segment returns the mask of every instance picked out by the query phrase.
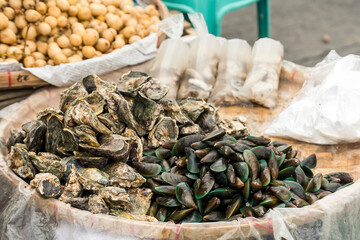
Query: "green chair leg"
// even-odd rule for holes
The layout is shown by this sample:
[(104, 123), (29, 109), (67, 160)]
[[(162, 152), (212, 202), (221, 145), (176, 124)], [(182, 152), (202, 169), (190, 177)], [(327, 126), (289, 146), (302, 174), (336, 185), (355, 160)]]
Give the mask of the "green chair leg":
[(258, 21), (258, 34), (259, 38), (268, 37), (270, 37), (270, 0), (261, 0), (257, 3)]

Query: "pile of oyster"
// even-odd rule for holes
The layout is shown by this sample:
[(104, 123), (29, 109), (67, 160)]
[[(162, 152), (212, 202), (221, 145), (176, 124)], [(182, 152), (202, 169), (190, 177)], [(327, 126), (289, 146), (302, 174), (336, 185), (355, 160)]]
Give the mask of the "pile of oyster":
[(132, 167), (143, 157), (143, 151), (158, 147), (168, 142), (176, 141), (180, 137), (192, 134), (205, 134), (221, 126), (231, 135), (238, 138), (247, 134), (243, 119), (238, 118), (228, 121), (220, 121), (215, 107), (199, 99), (186, 99), (179, 103), (168, 99), (163, 99), (168, 91), (168, 87), (154, 83), (153, 79), (144, 73), (136, 72), (130, 72), (122, 76), (118, 84), (103, 81), (95, 75), (90, 75), (83, 79), (83, 84), (77, 83), (64, 91), (61, 95), (59, 110), (49, 108), (39, 112), (36, 120), (23, 124), (21, 129), (11, 129), (11, 135), (8, 141), (7, 146), (10, 152), (8, 162), (9, 167), (18, 175), (29, 182), (44, 197), (56, 198), (77, 208), (85, 209), (94, 213), (110, 214), (138, 220), (157, 221), (153, 217), (146, 215), (151, 203), (152, 193), (151, 189), (142, 187), (147, 180)]

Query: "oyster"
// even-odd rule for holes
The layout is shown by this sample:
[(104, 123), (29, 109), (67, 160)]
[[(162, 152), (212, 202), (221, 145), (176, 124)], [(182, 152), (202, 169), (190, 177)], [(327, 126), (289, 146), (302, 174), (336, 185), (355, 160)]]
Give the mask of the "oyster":
[(152, 78), (150, 77), (145, 73), (133, 71), (129, 71), (129, 72), (123, 75), (122, 76), (118, 84), (118, 88), (120, 92), (126, 96), (133, 97), (135, 97), (138, 91), (146, 84), (152, 80)]
[(62, 144), (63, 140), (63, 116), (55, 114), (52, 114), (49, 118), (48, 122), (48, 126), (46, 130), (45, 147), (46, 151), (49, 152), (53, 153), (57, 153), (57, 148)]
[(103, 113), (99, 115), (98, 114), (98, 119), (108, 128), (113, 132), (111, 133), (120, 134), (124, 131), (125, 127), (126, 127), (124, 123), (120, 122), (116, 115), (116, 120), (114, 117), (111, 113)]
[(79, 146), (95, 156), (106, 157), (125, 162), (127, 161), (130, 153), (130, 146), (128, 142), (126, 142), (130, 139), (124, 137), (120, 135), (113, 134), (111, 135), (102, 135), (99, 139), (100, 146), (96, 147), (90, 146), (86, 144), (80, 143)]
[(125, 210), (130, 202), (131, 200), (129, 196), (129, 195), (124, 188), (114, 187), (106, 187), (99, 190), (98, 191), (98, 195), (103, 198), (109, 207), (111, 209), (115, 209), (119, 210), (120, 209)]
[(42, 121), (47, 125), (49, 117), (54, 114), (61, 115), (63, 115), (63, 112), (62, 111), (49, 107), (51, 108), (46, 108), (46, 109), (39, 112), (38, 112), (37, 116), (37, 120), (41, 120)]
[(134, 100), (132, 108), (132, 112), (135, 120), (136, 121), (148, 131), (152, 130), (162, 110), (162, 107), (154, 101), (150, 99), (145, 96), (140, 92), (139, 91)]
[(11, 146), (13, 146), (18, 143), (23, 143), (23, 142), (25, 138), (25, 132), (21, 130), (15, 129), (10, 129), (10, 136), (8, 140), (6, 145), (9, 152), (10, 152), (11, 148)]
[(89, 196), (88, 205), (88, 209), (86, 209), (94, 214), (106, 214), (110, 211), (109, 210), (105, 202), (102, 197), (93, 194)]
[[(48, 154), (48, 153), (40, 155), (35, 155), (37, 154), (33, 152), (29, 152), (28, 155), (30, 159), (33, 164), (38, 170), (39, 172), (44, 173), (50, 173), (54, 175), (58, 178), (61, 179), (65, 170), (65, 166), (63, 162), (60, 161), (56, 155), (52, 156), (54, 154)], [(48, 159), (47, 155), (50, 155)]]
[(59, 179), (54, 175), (49, 173), (38, 173), (33, 180), (30, 181), (30, 185), (35, 188), (36, 188), (37, 192), (41, 194), (43, 196), (50, 198), (54, 198), (58, 197), (61, 193), (61, 187)]
[(93, 147), (99, 147), (100, 145), (97, 140), (96, 135), (96, 134), (90, 126), (86, 125), (79, 125), (74, 128), (76, 134), (81, 142)]
[(71, 170), (73, 165), (77, 168), (76, 169), (84, 168), (84, 166), (80, 164), (77, 158), (73, 156), (69, 156), (71, 157), (66, 157), (61, 160), (63, 162), (65, 166), (65, 170), (63, 174), (63, 180), (66, 181), (67, 181), (70, 174), (71, 174)]
[(203, 132), (199, 125), (197, 124), (191, 124), (193, 125), (188, 125), (181, 127), (180, 131), (180, 135), (184, 135), (197, 134), (202, 134)]
[(151, 203), (152, 193), (151, 189), (143, 188), (132, 188), (127, 190), (128, 195), (129, 193), (130, 201), (126, 211), (134, 215), (146, 215)]
[(149, 132), (148, 141), (148, 146), (154, 148), (158, 147), (164, 143), (170, 141), (177, 140), (179, 134), (179, 130), (177, 124), (176, 126), (176, 121), (168, 117), (163, 117), (154, 127), (150, 133)]
[(154, 101), (158, 101), (163, 98), (165, 97), (169, 90), (169, 88), (168, 86), (157, 83), (154, 83), (149, 86), (144, 87), (144, 88), (142, 91), (145, 95), (148, 98)]
[(107, 101), (109, 110), (110, 113), (114, 116), (115, 120), (119, 119), (118, 120), (124, 123), (129, 127), (134, 129), (137, 133), (139, 136), (143, 136), (147, 133), (144, 127), (142, 126), (134, 120), (134, 117), (130, 109), (131, 109), (129, 104), (123, 97), (118, 94), (112, 93)]
[(200, 99), (192, 98), (188, 98), (183, 100), (180, 102), (180, 108), (183, 113), (194, 122), (196, 122), (199, 117), (208, 107), (207, 103), (204, 100)]
[(77, 99), (71, 104), (65, 114), (64, 118), (65, 126), (70, 128), (75, 126), (75, 124), (81, 125), (82, 124), (88, 125), (92, 127), (94, 131), (104, 134), (110, 134), (111, 132), (104, 124), (100, 122), (96, 115), (89, 104), (84, 100)]
[(130, 148), (129, 162), (130, 161), (139, 161), (142, 156), (143, 152), (143, 145), (141, 140), (133, 129), (127, 128), (126, 128), (123, 134), (123, 136), (128, 138), (131, 139)]
[(109, 176), (110, 177), (109, 184), (112, 186), (116, 186), (128, 188), (133, 187), (140, 187), (146, 180), (145, 178), (133, 169), (133, 168), (126, 164), (121, 162), (117, 162), (110, 165), (105, 169), (105, 171)]
[(245, 126), (246, 122), (246, 118), (242, 117), (235, 117), (230, 120), (228, 119), (222, 119), (219, 124), (219, 127), (225, 130), (227, 134), (237, 139), (247, 136), (248, 134), (247, 128)]
[(105, 100), (103, 96), (98, 92), (97, 91), (93, 91), (91, 94), (87, 95), (82, 98), (81, 99), (86, 101), (90, 106), (95, 114), (96, 115), (98, 115), (102, 113), (104, 109), (105, 104)]
[(208, 132), (212, 131), (217, 125), (219, 121), (218, 109), (212, 105), (210, 104), (208, 104), (208, 108), (199, 116), (196, 122), (198, 123), (200, 127), (203, 131)]
[(33, 151), (37, 152), (38, 151), (42, 148), (42, 145), (45, 133), (47, 128), (45, 124), (41, 121), (39, 120), (35, 120), (30, 122), (29, 122), (22, 125), (22, 128), (25, 133), (26, 131), (26, 137), (24, 140), (24, 142), (27, 147), (29, 151)]
[(161, 104), (164, 111), (165, 115), (173, 119), (174, 119), (180, 124), (184, 125), (189, 124), (193, 124), (193, 123), (189, 118), (184, 115), (176, 101), (175, 101), (171, 99), (163, 99), (158, 102), (160, 104)]
[(60, 146), (58, 147), (57, 152), (62, 155), (65, 156), (71, 155), (72, 152), (78, 150), (78, 139), (74, 132), (69, 129), (65, 128), (64, 127), (62, 134), (62, 142)]
[(61, 93), (60, 98), (60, 109), (62, 112), (66, 112), (69, 107), (74, 100), (79, 97), (83, 97), (87, 95), (87, 93), (83, 86), (79, 83), (75, 83), (69, 88), (68, 88)]
[(109, 93), (117, 91), (117, 89), (116, 84), (112, 82), (108, 82), (104, 81), (96, 75), (94, 74), (90, 75), (86, 76), (88, 77), (83, 78), (83, 84), (88, 93), (90, 93), (90, 94), (94, 91), (96, 91), (106, 98)]
[(60, 200), (66, 202), (68, 202), (69, 199), (76, 198), (80, 197), (83, 191), (83, 188), (81, 184), (80, 183), (77, 171), (75, 166), (73, 165), (71, 169), (71, 172), (65, 185), (64, 190), (59, 199)]
[(109, 181), (109, 175), (106, 173), (96, 168), (79, 168), (77, 169), (78, 171), (79, 181), (85, 190), (97, 190), (104, 187), (108, 185)]
[(11, 149), (9, 157), (9, 162), (8, 164), (10, 169), (11, 169), (18, 175), (23, 178), (33, 179), (35, 177), (36, 171), (30, 160), (26, 146), (18, 143), (11, 147)]
[(85, 152), (81, 152), (75, 151), (74, 153), (75, 157), (80, 163), (86, 167), (93, 168), (103, 169), (107, 164), (108, 162), (108, 158), (104, 157), (99, 157), (93, 156), (89, 153)]

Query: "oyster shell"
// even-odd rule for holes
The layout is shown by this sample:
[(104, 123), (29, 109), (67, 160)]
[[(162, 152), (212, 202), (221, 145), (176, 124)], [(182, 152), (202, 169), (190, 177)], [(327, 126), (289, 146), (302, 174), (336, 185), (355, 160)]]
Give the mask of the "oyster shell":
[(87, 94), (87, 93), (83, 86), (79, 83), (75, 83), (70, 87), (63, 91), (60, 96), (60, 110), (65, 113), (73, 101), (77, 98), (86, 96)]
[(113, 132), (111, 133), (120, 134), (124, 131), (125, 127), (126, 127), (124, 123), (120, 122), (116, 115), (116, 120), (114, 117), (111, 113), (103, 113), (99, 115), (98, 114), (98, 119), (108, 128)]
[(57, 154), (57, 148), (62, 145), (63, 139), (63, 116), (55, 114), (53, 114), (49, 117), (48, 122), (48, 126), (46, 130), (45, 147), (46, 151), (49, 152)]
[(85, 152), (81, 152), (75, 151), (74, 153), (75, 157), (80, 163), (86, 167), (93, 168), (103, 169), (107, 164), (108, 162), (108, 158), (104, 157), (99, 157), (93, 156), (89, 153)]
[(127, 190), (128, 195), (129, 193), (130, 201), (126, 211), (135, 215), (146, 215), (151, 203), (151, 199), (153, 194), (151, 190), (152, 189), (144, 188), (132, 188)]
[(94, 195), (90, 195), (88, 201), (88, 209), (86, 209), (94, 214), (106, 214), (110, 211), (109, 210), (105, 202), (102, 197), (92, 194)]
[(190, 119), (194, 122), (196, 122), (199, 117), (208, 107), (207, 103), (204, 100), (200, 99), (192, 98), (188, 98), (183, 100), (182, 100), (179, 105), (182, 112)]
[(80, 164), (78, 159), (76, 157), (72, 156), (68, 157), (66, 157), (61, 160), (64, 164), (65, 166), (65, 170), (63, 174), (63, 180), (66, 181), (67, 181), (70, 174), (71, 174), (71, 170), (73, 165), (77, 168), (76, 169), (84, 168), (84, 166)]
[(69, 129), (65, 128), (64, 127), (62, 134), (62, 142), (60, 146), (58, 147), (57, 152), (62, 155), (65, 156), (71, 155), (72, 152), (78, 150), (78, 138), (76, 137), (74, 132)]
[(127, 161), (130, 153), (130, 146), (128, 142), (126, 142), (130, 139), (124, 137), (120, 135), (113, 134), (111, 135), (102, 135), (99, 139), (100, 146), (96, 147), (90, 146), (86, 144), (80, 143), (79, 146), (95, 156), (106, 157), (125, 162)]
[(78, 171), (79, 181), (85, 190), (97, 190), (104, 187), (108, 185), (109, 181), (109, 175), (106, 173), (96, 168), (78, 168), (77, 171)]
[(83, 78), (83, 84), (87, 92), (90, 94), (94, 91), (96, 91), (101, 94), (105, 99), (109, 93), (117, 91), (117, 89), (116, 84), (112, 82), (108, 82), (104, 81), (96, 75), (94, 74), (90, 75), (86, 76), (88, 77)]
[(198, 124), (194, 124), (192, 125), (188, 125), (181, 127), (180, 131), (180, 135), (184, 135), (197, 134), (202, 134), (203, 132), (199, 125)]
[(51, 155), (50, 155), (48, 159), (47, 156), (48, 154), (37, 155), (33, 152), (29, 152), (28, 155), (33, 165), (37, 168), (39, 172), (44, 173), (50, 173), (54, 175), (58, 178), (61, 179), (65, 170), (65, 166), (63, 162), (60, 161), (57, 156), (55, 157)]
[(169, 90), (169, 88), (168, 86), (157, 83), (154, 83), (149, 86), (144, 87), (144, 89), (142, 89), (142, 91), (145, 95), (148, 98), (154, 101), (158, 101), (165, 97)]
[(76, 134), (81, 142), (93, 147), (99, 147), (100, 145), (96, 137), (96, 134), (90, 126), (86, 125), (79, 125), (74, 128)]
[(158, 102), (160, 104), (161, 104), (164, 111), (165, 115), (173, 119), (174, 119), (180, 124), (184, 125), (189, 124), (193, 124), (193, 123), (189, 118), (184, 115), (176, 101), (175, 101), (171, 99), (163, 99)]
[(173, 141), (177, 140), (179, 134), (179, 130), (177, 124), (176, 126), (176, 121), (168, 117), (163, 117), (154, 127), (150, 133), (149, 132), (148, 141), (148, 145), (149, 147), (154, 148), (158, 147), (164, 143), (169, 141)]
[(39, 120), (35, 120), (30, 122), (29, 122), (22, 125), (22, 128), (25, 133), (26, 131), (26, 136), (24, 140), (24, 142), (27, 147), (29, 151), (33, 151), (38, 152), (42, 147), (44, 136), (47, 128), (45, 124), (41, 121)]
[(104, 111), (105, 101), (104, 97), (98, 92), (97, 91), (93, 91), (92, 93), (82, 98), (81, 99), (86, 101), (90, 106), (95, 114), (95, 115), (99, 115), (100, 114)]
[(78, 174), (75, 166), (73, 165), (71, 169), (71, 172), (65, 185), (64, 190), (59, 199), (59, 200), (63, 201), (67, 203), (71, 198), (76, 198), (80, 197), (83, 191), (83, 188), (79, 180)]
[(242, 117), (235, 117), (231, 119), (224, 119), (220, 121), (219, 126), (221, 128), (225, 130), (227, 134), (237, 139), (242, 138), (248, 135), (248, 132), (246, 126), (245, 127), (246, 122), (246, 118)]
[(218, 108), (217, 108), (210, 104), (208, 104), (208, 108), (206, 108), (204, 112), (198, 117), (197, 122), (202, 130), (206, 132), (209, 132), (213, 130), (217, 125), (219, 121)]
[(161, 105), (158, 104), (154, 101), (150, 99), (145, 96), (140, 92), (139, 91), (134, 100), (132, 108), (132, 112), (136, 121), (148, 131), (152, 130), (157, 120), (161, 113), (162, 109)]
[(130, 161), (139, 161), (142, 156), (143, 152), (143, 145), (141, 140), (133, 129), (127, 128), (126, 128), (123, 134), (123, 136), (128, 138), (131, 139), (130, 147), (129, 160)]
[(21, 130), (15, 129), (10, 129), (10, 136), (6, 144), (8, 151), (10, 152), (12, 146), (13, 146), (18, 143), (23, 143), (23, 142), (25, 138), (25, 132)]
[(105, 169), (105, 171), (109, 176), (110, 177), (109, 184), (112, 186), (117, 186), (127, 188), (134, 187), (139, 187), (144, 183), (146, 182), (146, 179), (140, 174), (133, 169), (133, 168), (126, 164), (121, 162), (117, 162), (110, 165)]
[(63, 115), (63, 112), (57, 109), (52, 108), (50, 107), (51, 108), (46, 108), (46, 109), (39, 112), (38, 112), (37, 116), (37, 120), (41, 120), (42, 121), (47, 125), (49, 117), (54, 114), (61, 115)]
[(11, 150), (9, 156), (9, 161), (8, 165), (10, 169), (11, 169), (18, 175), (23, 178), (33, 179), (35, 177), (36, 171), (30, 160), (26, 146), (18, 143), (11, 147)]
[(130, 202), (131, 200), (129, 196), (129, 195), (124, 188), (114, 187), (106, 187), (99, 190), (98, 191), (98, 195), (103, 198), (111, 210), (112, 209), (120, 209), (125, 210)]
[(117, 119), (122, 122), (126, 124), (126, 126), (132, 128), (137, 132), (139, 136), (143, 136), (147, 133), (145, 129), (145, 128), (135, 121), (133, 114), (132, 114), (130, 106), (128, 102), (121, 95), (113, 93), (114, 94), (110, 94), (109, 99), (107, 100), (109, 111), (114, 117), (117, 121)]
[(150, 77), (145, 73), (133, 71), (129, 71), (129, 72), (123, 75), (122, 76), (118, 84), (118, 88), (120, 92), (126, 96), (131, 97), (135, 97), (138, 91), (146, 84), (153, 80), (152, 79), (151, 77)]
[(54, 175), (49, 173), (38, 173), (33, 180), (30, 181), (30, 185), (35, 188), (36, 188), (37, 192), (41, 194), (43, 196), (50, 198), (54, 198), (58, 197), (61, 193), (61, 187), (59, 179)]
[(111, 131), (102, 123), (99, 120), (89, 104), (84, 100), (77, 99), (70, 105), (68, 109), (65, 113), (64, 118), (65, 126), (70, 128), (75, 126), (75, 124), (81, 125), (82, 124), (88, 125), (92, 127), (94, 131), (104, 134), (111, 134)]

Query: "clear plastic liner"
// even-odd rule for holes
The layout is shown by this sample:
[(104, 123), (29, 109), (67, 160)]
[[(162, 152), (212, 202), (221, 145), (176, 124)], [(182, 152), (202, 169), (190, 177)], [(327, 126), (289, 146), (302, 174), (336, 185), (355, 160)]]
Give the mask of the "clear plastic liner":
[(244, 85), (244, 93), (250, 100), (268, 108), (272, 108), (276, 106), (278, 93), (279, 79), (282, 61), (284, 52), (283, 45), (278, 41), (268, 38), (261, 38), (255, 42), (252, 51), (252, 66)]
[(168, 17), (161, 22), (159, 24), (160, 29), (167, 34), (169, 38), (161, 43), (153, 66), (151, 69), (150, 74), (153, 77), (160, 83), (168, 86), (169, 90), (166, 97), (171, 99), (176, 100), (178, 88), (179, 88), (179, 81), (188, 63), (189, 51), (189, 46), (184, 42), (180, 38), (183, 32), (184, 19), (183, 14), (176, 14)]
[(220, 45), (219, 40), (214, 35), (208, 34), (207, 27), (202, 15), (202, 14), (196, 13), (188, 15), (195, 28), (199, 36), (191, 42), (190, 47), (189, 64), (184, 73), (183, 79), (182, 79), (178, 93), (178, 99), (183, 99), (189, 97), (201, 98), (207, 100), (215, 83), (216, 78), (217, 66), (219, 61)]
[(225, 41), (221, 48), (220, 60), (219, 62), (217, 76), (215, 85), (208, 100), (209, 102), (213, 103), (217, 106), (224, 105), (238, 105), (247, 101), (243, 97), (243, 87), (251, 62), (251, 46), (245, 40), (235, 39)]
[(0, 201), (0, 239), (27, 239), (88, 240), (103, 239), (107, 240), (120, 239), (173, 239), (180, 240), (195, 239), (199, 240), (228, 239), (259, 239), (263, 240), (276, 239), (318, 239), (325, 240), (360, 239), (360, 222), (357, 218), (360, 214), (360, 180), (352, 185), (336, 192), (318, 201), (313, 205), (302, 208), (276, 208), (269, 211), (262, 219), (252, 218), (240, 219), (229, 222), (182, 224), (156, 222), (154, 223), (131, 220), (113, 216), (100, 214), (93, 214), (87, 211), (76, 209), (55, 199), (47, 199), (43, 198), (25, 182), (17, 176), (6, 166), (7, 152), (4, 146), (9, 136), (9, 128), (18, 128), (25, 122), (35, 119), (38, 111), (47, 107), (57, 107), (62, 89), (47, 88), (38, 92), (21, 102), (10, 106), (0, 111), (0, 184), (1, 188)]
[(334, 144), (360, 141), (360, 110), (357, 105), (360, 101), (360, 56), (351, 55), (341, 58), (333, 50), (324, 60), (315, 66), (311, 72), (310, 80), (306, 81), (303, 87), (296, 95), (296, 96), (289, 106), (271, 123), (265, 131), (265, 135), (276, 136), (294, 139), (311, 143), (322, 144)]
[(309, 67), (302, 66), (294, 63), (290, 61), (284, 60), (283, 60), (281, 69), (280, 78), (280, 79), (284, 79), (290, 81), (292, 81), (298, 83), (303, 83), (310, 77), (310, 73), (313, 68)]

